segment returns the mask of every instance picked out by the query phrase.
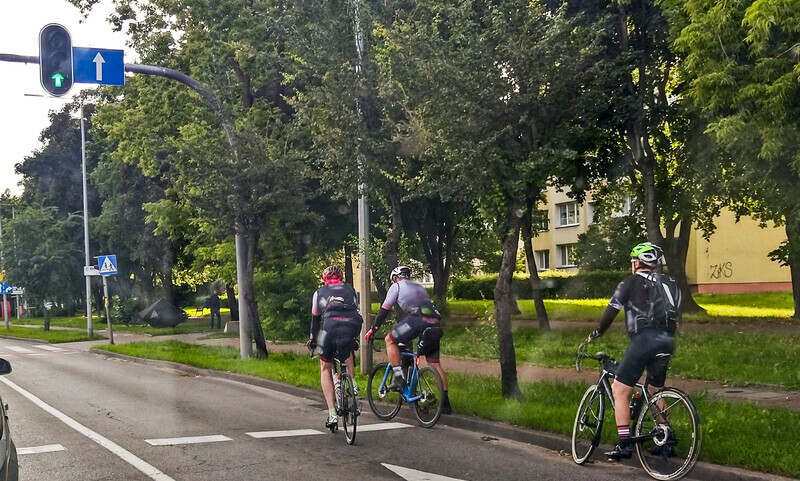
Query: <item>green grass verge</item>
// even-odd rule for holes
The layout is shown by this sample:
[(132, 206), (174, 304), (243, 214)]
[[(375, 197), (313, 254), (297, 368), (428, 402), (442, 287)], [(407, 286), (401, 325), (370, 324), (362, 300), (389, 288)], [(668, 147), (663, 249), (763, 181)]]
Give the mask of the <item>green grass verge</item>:
[[(791, 455), (800, 444), (800, 414), (786, 409), (767, 409), (748, 404), (712, 401), (699, 394), (694, 399), (703, 421), (704, 442), (701, 459), (714, 463), (735, 466), (794, 477), (800, 477), (800, 457)], [(570, 435), (577, 405), (587, 384), (547, 382), (521, 383), (520, 387), (525, 397), (523, 401), (503, 399), (499, 379), (495, 376), (470, 376), (452, 372), (448, 376), (452, 404), (458, 413), (566, 435)], [(246, 374), (313, 389), (319, 389), (319, 362), (297, 353), (271, 353), (268, 361), (240, 360), (238, 350), (232, 348), (195, 345), (172, 341), (98, 346), (94, 348), (140, 357), (173, 361), (198, 367)], [(610, 417), (604, 429), (605, 440), (609, 445), (615, 441), (614, 422)], [(357, 381), (363, 390), (366, 385), (366, 377), (358, 374)]]
[(96, 334), (93, 335), (92, 339), (88, 338), (84, 325), (84, 331), (76, 330), (52, 329), (44, 332), (43, 327), (24, 327), (11, 325), (8, 329), (0, 326), (0, 336), (4, 336), (16, 338), (33, 339), (39, 340), (50, 343), (58, 343), (77, 342), (90, 340), (98, 340), (105, 339), (104, 337)]
[[(800, 389), (800, 350), (796, 348), (800, 343), (800, 334), (769, 334), (719, 330), (712, 332), (683, 332), (678, 335), (675, 356), (670, 366), (670, 376), (705, 380), (738, 386), (762, 385), (780, 387), (786, 389)], [(573, 367), (578, 345), (585, 341), (588, 332), (584, 329), (565, 329), (542, 333), (537, 329), (529, 328), (514, 329), (514, 340), (517, 362), (549, 367)], [(494, 327), (485, 323), (472, 326), (450, 326), (445, 329), (445, 337), (442, 343), (442, 353), (449, 356), (486, 360), (499, 360)], [(627, 335), (622, 330), (622, 324), (618, 323), (601, 338), (592, 343), (590, 350), (607, 352), (617, 359), (621, 358), (628, 345)]]

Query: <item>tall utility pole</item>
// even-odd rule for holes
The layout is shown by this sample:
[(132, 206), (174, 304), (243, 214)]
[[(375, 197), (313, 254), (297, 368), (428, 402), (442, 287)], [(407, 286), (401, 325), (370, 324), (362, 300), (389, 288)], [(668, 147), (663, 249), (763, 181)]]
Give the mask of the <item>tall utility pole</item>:
[(91, 277), (85, 273), (90, 268), (89, 233), (88, 210), (88, 197), (87, 176), (85, 146), (85, 135), (84, 118), (83, 101), (81, 101), (79, 113), (80, 117), (81, 137), (82, 175), (83, 211), (84, 235), (85, 263), (84, 273), (85, 281), (85, 294), (87, 325), (87, 338), (93, 339), (93, 325), (92, 314), (91, 291)]
[[(369, 214), (367, 197), (366, 170), (364, 163), (364, 157), (359, 144), (357, 148), (357, 157), (359, 176), (358, 224), (359, 240), (359, 288), (360, 310), (365, 321), (362, 327), (362, 337), (365, 335), (371, 324), (371, 280), (368, 254), (369, 248)], [(360, 16), (360, 6), (361, 0), (353, 0), (353, 11), (354, 37), (357, 55), (355, 67), (357, 82), (362, 82), (364, 48), (364, 39)], [(361, 342), (360, 347), (361, 370), (362, 374), (368, 374), (372, 367), (372, 351), (366, 342)], [(363, 126), (363, 108), (358, 93), (361, 89), (356, 88), (356, 110)]]

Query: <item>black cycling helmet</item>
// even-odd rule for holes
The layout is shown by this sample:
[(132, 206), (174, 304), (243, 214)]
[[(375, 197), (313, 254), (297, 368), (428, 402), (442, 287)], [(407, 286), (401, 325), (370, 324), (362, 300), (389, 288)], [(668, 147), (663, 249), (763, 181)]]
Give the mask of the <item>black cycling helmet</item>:
[(391, 271), (390, 275), (390, 279), (393, 283), (396, 277), (402, 277), (410, 280), (411, 275), (411, 271), (409, 267), (402, 265), (396, 267)]
[(341, 282), (343, 278), (343, 274), (341, 268), (335, 265), (332, 265), (327, 267), (323, 270), (322, 277), (324, 283), (328, 284), (335, 280), (337, 282)]
[(646, 265), (652, 267), (658, 266), (659, 262), (663, 262), (663, 250), (658, 246), (649, 242), (645, 242), (636, 245), (632, 250), (630, 255), (632, 259), (637, 259)]

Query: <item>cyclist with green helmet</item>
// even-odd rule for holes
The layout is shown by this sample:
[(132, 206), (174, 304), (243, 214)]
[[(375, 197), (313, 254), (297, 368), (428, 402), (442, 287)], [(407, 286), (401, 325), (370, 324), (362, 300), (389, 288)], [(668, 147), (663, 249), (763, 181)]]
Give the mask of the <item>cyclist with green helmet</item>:
[(612, 388), (619, 442), (613, 451), (605, 453), (611, 460), (627, 459), (632, 456), (630, 441), (630, 411), (629, 404), (635, 384), (646, 369), (651, 393), (664, 386), (668, 367), (675, 348), (675, 335), (680, 318), (680, 291), (676, 281), (669, 276), (656, 272), (659, 264), (663, 264), (663, 253), (659, 246), (647, 242), (636, 245), (631, 252), (631, 274), (618, 285), (595, 330), (589, 335), (587, 342), (600, 337), (610, 326), (619, 311), (625, 309), (626, 328), (630, 341), (628, 348), (620, 361)]

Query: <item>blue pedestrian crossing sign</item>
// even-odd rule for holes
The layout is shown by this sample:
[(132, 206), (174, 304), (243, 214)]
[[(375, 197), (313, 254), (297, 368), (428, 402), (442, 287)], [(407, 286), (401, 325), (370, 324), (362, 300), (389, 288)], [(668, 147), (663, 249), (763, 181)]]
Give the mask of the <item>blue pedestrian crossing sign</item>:
[(105, 256), (98, 256), (98, 263), (100, 275), (114, 275), (118, 273), (116, 255), (107, 255)]

